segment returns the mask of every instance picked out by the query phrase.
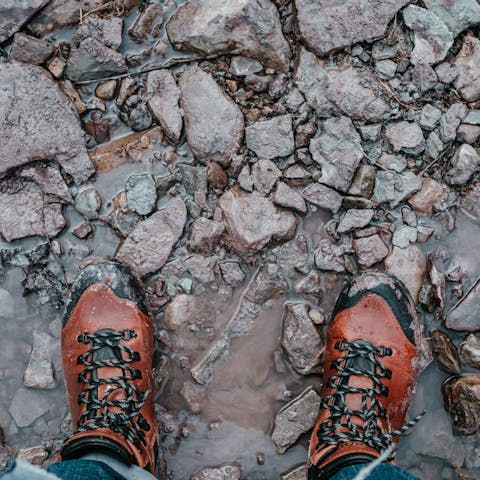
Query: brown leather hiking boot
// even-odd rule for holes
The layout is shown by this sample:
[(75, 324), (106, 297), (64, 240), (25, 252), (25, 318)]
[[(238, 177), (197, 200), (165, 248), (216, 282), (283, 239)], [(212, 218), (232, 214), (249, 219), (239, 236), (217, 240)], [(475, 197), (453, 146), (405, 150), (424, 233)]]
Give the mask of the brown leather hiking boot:
[(63, 461), (94, 451), (108, 451), (127, 464), (134, 464), (155, 473), (158, 444), (157, 428), (154, 415), (152, 365), (154, 343), (152, 322), (144, 304), (141, 285), (126, 265), (111, 261), (90, 264), (83, 269), (72, 286), (67, 302), (62, 331), (62, 356), (66, 388), (74, 430), (73, 436), (66, 441), (61, 453)]
[[(407, 290), (400, 281), (388, 275), (377, 273), (366, 273), (356, 279), (342, 291), (337, 301), (328, 330), (320, 411), (310, 440), (309, 451), (309, 480), (328, 479), (340, 469), (353, 464), (370, 462), (389, 448), (394, 448), (398, 435), (403, 434), (417, 422), (421, 415), (404, 426), (405, 418), (413, 393), (418, 373), (416, 338), (421, 334), (413, 302)], [(393, 453), (388, 460), (395, 458)]]

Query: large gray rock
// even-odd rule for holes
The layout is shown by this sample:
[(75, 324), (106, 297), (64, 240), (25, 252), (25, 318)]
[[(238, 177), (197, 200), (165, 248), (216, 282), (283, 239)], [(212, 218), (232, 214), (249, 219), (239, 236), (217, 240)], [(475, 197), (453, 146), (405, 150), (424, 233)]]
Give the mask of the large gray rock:
[(72, 36), (72, 40), (78, 45), (84, 40), (91, 37), (96, 39), (104, 44), (108, 47), (117, 50), (119, 49), (122, 41), (123, 19), (117, 16), (103, 17), (96, 15), (88, 15), (83, 19), (82, 23), (78, 25)]
[(427, 8), (441, 19), (448, 27), (455, 37), (461, 32), (467, 28), (474, 26), (480, 23), (480, 6), (476, 0), (425, 0), (424, 3)]
[(204, 56), (224, 53), (231, 54), (242, 54), (260, 61), (266, 65), (281, 71), (288, 71), (291, 53), (288, 44), (283, 36), (279, 15), (275, 5), (269, 0), (224, 0), (219, 8), (218, 0), (191, 1), (177, 10), (167, 25), (167, 33), (174, 46), (181, 51), (199, 53)]
[(445, 323), (446, 327), (452, 330), (459, 331), (475, 332), (480, 331), (480, 320), (478, 316), (478, 312), (480, 307), (480, 282), (476, 282), (464, 298), (449, 311)]
[(127, 66), (122, 54), (106, 46), (98, 40), (93, 38), (87, 38), (81, 42), (78, 48), (72, 50), (66, 65), (66, 77), (73, 81), (79, 81), (99, 79), (113, 75), (123, 73), (127, 71)]
[(480, 99), (480, 40), (472, 36), (466, 36), (463, 41), (462, 49), (456, 57), (455, 64), (458, 74), (454, 84), (455, 87), (463, 98), (468, 102), (473, 102)]
[(186, 134), (187, 140), (194, 155), (200, 162), (216, 161), (222, 165), (228, 164), (229, 160), (237, 151), (242, 141), (244, 126), (244, 120), (241, 110), (225, 93), (215, 81), (211, 75), (196, 67), (185, 72), (181, 77), (179, 83), (181, 91), (181, 103), (184, 110)]
[(380, 121), (389, 110), (389, 106), (383, 98), (384, 92), (371, 70), (365, 67), (361, 68), (355, 68), (347, 64), (330, 66), (327, 61), (321, 60), (306, 49), (301, 48), (298, 63), (295, 74), (295, 81), (298, 88), (305, 96), (307, 102), (316, 112), (319, 117), (328, 118), (333, 114), (346, 115), (355, 120), (366, 120), (370, 122)]
[(348, 191), (357, 167), (363, 156), (360, 137), (349, 117), (334, 117), (325, 121), (322, 129), (319, 129), (316, 135), (312, 140), (310, 144), (310, 151), (314, 160), (321, 166), (322, 174), (319, 180), (322, 183), (340, 190), (346, 192)]
[(362, 41), (371, 41), (384, 35), (390, 22), (398, 11), (407, 4), (409, 0), (345, 0), (341, 2), (333, 2), (329, 0), (295, 0), (299, 33), (301, 37), (311, 50), (315, 51), (319, 56), (324, 56), (335, 50), (341, 49)]
[(480, 162), (480, 157), (475, 149), (471, 145), (463, 144), (457, 150), (451, 160), (452, 168), (448, 170), (445, 176), (445, 180), (452, 185), (462, 185), (466, 183), (479, 168)]
[(42, 68), (13, 62), (11, 63), (0, 63), (0, 123), (2, 127), (2, 133), (0, 137), (0, 177), (13, 168), (41, 159), (55, 160), (79, 183), (84, 181), (92, 175), (94, 169), (86, 150), (84, 136), (77, 113), (69, 100), (60, 90), (48, 74)]
[(50, 0), (3, 0), (0, 4), (0, 44), (9, 38), (15, 33), (39, 10), (44, 6), (49, 3)]
[(233, 250), (245, 254), (262, 249), (272, 242), (283, 242), (291, 239), (295, 235), (298, 219), (289, 211), (278, 208), (269, 200), (257, 192), (248, 193), (237, 186), (224, 193), (217, 203), (223, 212), (224, 221), (228, 235), (228, 242)]
[(185, 224), (187, 213), (185, 205), (181, 198), (177, 197), (168, 202), (163, 208), (153, 214), (145, 220), (137, 224), (134, 230), (127, 237), (118, 250), (115, 257), (131, 265), (137, 270), (139, 274), (144, 275), (157, 271), (164, 265), (173, 247), (181, 235)]
[(408, 154), (416, 155), (422, 152), (425, 147), (425, 140), (423, 136), (422, 130), (416, 123), (404, 121), (388, 124), (386, 131), (386, 136), (396, 152), (402, 151)]
[(432, 12), (414, 5), (410, 5), (403, 10), (403, 17), (407, 26), (414, 31), (414, 37), (415, 47), (410, 56), (412, 64), (433, 64), (442, 61), (446, 56), (450, 48), (453, 44), (453, 35), (442, 20)]

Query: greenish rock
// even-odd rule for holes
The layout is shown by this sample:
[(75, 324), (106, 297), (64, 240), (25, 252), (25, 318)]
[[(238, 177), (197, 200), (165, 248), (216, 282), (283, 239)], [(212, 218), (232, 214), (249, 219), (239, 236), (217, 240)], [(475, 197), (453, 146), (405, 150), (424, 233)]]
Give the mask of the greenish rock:
[(81, 191), (76, 197), (74, 203), (75, 209), (83, 216), (88, 219), (94, 219), (98, 218), (98, 212), (102, 206), (102, 202), (100, 197), (96, 189), (92, 188), (88, 188)]
[(151, 174), (131, 175), (127, 180), (125, 188), (126, 192), (128, 207), (131, 211), (135, 212), (141, 215), (148, 215), (154, 209), (157, 198), (156, 184)]
[(424, 0), (424, 3), (428, 10), (438, 16), (448, 27), (455, 37), (465, 29), (476, 25), (480, 23), (480, 6), (476, 0)]

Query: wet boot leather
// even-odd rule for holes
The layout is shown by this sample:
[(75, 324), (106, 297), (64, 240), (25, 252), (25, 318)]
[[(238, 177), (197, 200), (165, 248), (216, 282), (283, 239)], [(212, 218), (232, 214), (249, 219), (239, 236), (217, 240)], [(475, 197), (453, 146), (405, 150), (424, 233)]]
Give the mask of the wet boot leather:
[[(395, 278), (380, 273), (367, 273), (357, 278), (343, 290), (337, 301), (327, 333), (326, 351), (320, 409), (309, 444), (309, 480), (328, 479), (340, 469), (353, 464), (367, 463), (380, 456), (383, 451), (393, 447), (399, 435), (405, 433), (418, 421), (418, 417), (404, 426), (406, 414), (413, 394), (417, 376), (417, 351), (413, 325), (418, 322), (413, 301), (403, 284)], [(394, 454), (388, 460), (393, 461)]]
[(114, 262), (103, 262), (89, 265), (81, 272), (72, 287), (68, 298), (62, 332), (62, 357), (66, 387), (74, 431), (73, 436), (66, 441), (61, 453), (63, 460), (75, 458), (89, 452), (106, 451), (128, 464), (135, 464), (154, 473), (156, 468), (156, 457), (158, 446), (157, 428), (154, 415), (152, 366), (153, 350), (153, 326), (144, 304), (141, 285), (127, 266)]

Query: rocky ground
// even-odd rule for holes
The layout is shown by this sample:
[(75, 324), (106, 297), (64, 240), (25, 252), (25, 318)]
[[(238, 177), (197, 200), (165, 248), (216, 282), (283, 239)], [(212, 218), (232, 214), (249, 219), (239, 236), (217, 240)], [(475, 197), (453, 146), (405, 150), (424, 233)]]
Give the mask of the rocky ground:
[(480, 397), (480, 268), (476, 257), (480, 242), (480, 6), (476, 0), (376, 1), (346, 0), (334, 6), (326, 0), (213, 0), (22, 0), (4, 0), (0, 6), (0, 254), (1, 260), (0, 419), (8, 446), (1, 447), (3, 465), (13, 454), (46, 466), (71, 428), (64, 393), (59, 348), (62, 300), (82, 261), (91, 256), (114, 256), (131, 264), (144, 279), (157, 331), (156, 399), (164, 453), (162, 479), (305, 479), (306, 438), (316, 416), (325, 330), (333, 303), (346, 279), (366, 269), (386, 270), (400, 277), (410, 289), (425, 325), (424, 365), (436, 358), (421, 378), (411, 415), (427, 408), (427, 414), (400, 446), (399, 464), (425, 480), (479, 479)]

